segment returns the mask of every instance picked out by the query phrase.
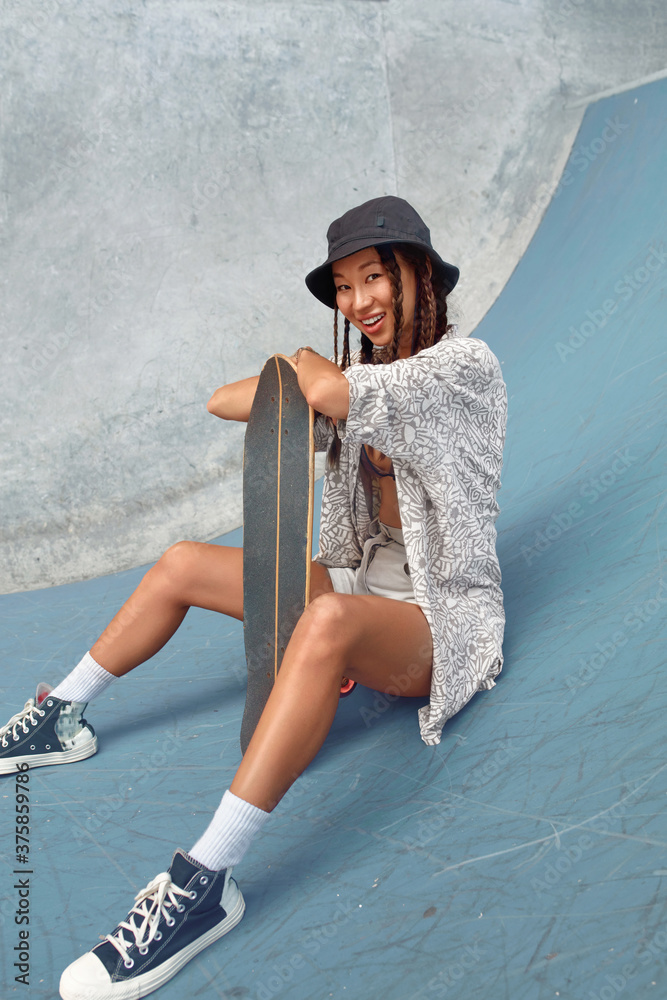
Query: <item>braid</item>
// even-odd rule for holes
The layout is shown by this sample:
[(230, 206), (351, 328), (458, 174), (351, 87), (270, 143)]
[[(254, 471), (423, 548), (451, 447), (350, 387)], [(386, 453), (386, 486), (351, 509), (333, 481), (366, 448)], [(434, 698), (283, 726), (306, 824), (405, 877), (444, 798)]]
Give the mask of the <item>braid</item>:
[(418, 353), (422, 339), (423, 323), (423, 310), (421, 305), (422, 299), (422, 285), (418, 268), (415, 268), (415, 303), (413, 315), (410, 357)]
[(436, 331), (436, 307), (432, 284), (428, 269), (424, 262), (418, 270), (419, 284), (419, 336), (417, 340), (415, 353), (434, 344)]
[(361, 333), (361, 364), (370, 364), (374, 363), (373, 350), (373, 342), (365, 334)]
[(339, 365), (338, 354), (338, 317), (339, 311), (336, 303), (334, 307), (334, 347), (335, 363), (340, 367), (341, 372), (351, 365), (351, 360), (349, 340), (350, 322), (346, 317), (344, 323), (343, 354)]
[(400, 268), (393, 251), (389, 245), (379, 245), (377, 249), (381, 259), (385, 265), (393, 290), (393, 302), (394, 324), (393, 340), (386, 353), (385, 363), (390, 363), (397, 359), (403, 323), (403, 289)]
[(426, 254), (419, 249), (406, 245), (401, 245), (399, 249), (401, 259), (414, 267), (417, 279), (416, 312), (415, 321), (416, 329), (413, 333), (413, 354), (440, 341), (444, 337), (450, 336), (452, 329), (447, 322), (447, 297), (448, 291), (437, 277), (429, 269)]
[[(329, 468), (338, 468), (341, 446), (341, 442), (336, 426), (330, 418), (326, 419), (333, 427), (333, 437), (327, 453), (327, 464)], [(349, 338), (350, 324), (349, 320), (345, 317), (344, 326), (343, 351), (339, 370), (344, 371), (351, 364)], [(336, 303), (334, 309), (334, 342), (335, 362), (338, 366), (338, 308)]]
[(349, 338), (350, 330), (350, 321), (345, 317), (344, 326), (344, 340), (342, 364), (341, 370), (344, 370), (351, 365), (351, 359)]
[(335, 364), (338, 365), (338, 307), (335, 303), (334, 310), (334, 348)]
[[(444, 337), (449, 337), (453, 331), (453, 327), (448, 325), (448, 317), (446, 295), (443, 295), (440, 302), (434, 301), (436, 312), (436, 330), (434, 344)], [(438, 304), (440, 308), (438, 310)]]

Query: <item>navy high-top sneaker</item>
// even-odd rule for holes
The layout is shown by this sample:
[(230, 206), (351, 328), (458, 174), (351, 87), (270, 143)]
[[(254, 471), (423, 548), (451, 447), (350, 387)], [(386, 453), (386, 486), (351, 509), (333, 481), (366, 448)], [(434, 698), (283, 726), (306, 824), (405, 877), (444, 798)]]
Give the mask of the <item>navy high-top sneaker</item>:
[(130, 913), (102, 943), (78, 959), (63, 972), (60, 983), (60, 994), (63, 1000), (138, 1000), (162, 986), (203, 949), (231, 930), (243, 917), (245, 904), (236, 882), (230, 878), (231, 868), (212, 872), (179, 850), (174, 855), (169, 871), (159, 874), (136, 897)]
[(29, 699), (22, 710), (11, 718), (7, 724), (0, 729), (0, 774), (15, 773), (18, 764), (26, 763), (32, 768), (39, 766), (72, 762), (84, 759), (94, 754), (97, 749), (97, 739), (93, 729), (81, 716), (87, 704), (61, 700), (50, 696), (51, 687), (40, 682), (34, 699)]

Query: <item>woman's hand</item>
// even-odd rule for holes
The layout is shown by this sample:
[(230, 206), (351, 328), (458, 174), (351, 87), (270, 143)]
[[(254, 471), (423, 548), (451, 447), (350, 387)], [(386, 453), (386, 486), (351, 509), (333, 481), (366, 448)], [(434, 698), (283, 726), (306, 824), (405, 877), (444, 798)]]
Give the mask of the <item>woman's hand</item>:
[(302, 353), (306, 351), (317, 354), (311, 347), (300, 347), (293, 355), (286, 357), (293, 365), (298, 370), (298, 364), (299, 358)]
[(309, 347), (302, 347), (293, 356), (297, 369), (299, 385), (309, 405), (318, 412), (333, 418), (346, 418), (349, 410), (349, 385), (347, 380), (334, 363), (316, 353)]
[[(316, 411), (335, 419), (347, 417), (349, 408), (349, 383), (336, 365), (318, 354), (310, 346), (298, 349), (289, 359), (296, 367), (299, 385), (308, 403)], [(247, 422), (259, 379), (258, 375), (218, 388), (206, 405), (209, 412), (223, 419)]]

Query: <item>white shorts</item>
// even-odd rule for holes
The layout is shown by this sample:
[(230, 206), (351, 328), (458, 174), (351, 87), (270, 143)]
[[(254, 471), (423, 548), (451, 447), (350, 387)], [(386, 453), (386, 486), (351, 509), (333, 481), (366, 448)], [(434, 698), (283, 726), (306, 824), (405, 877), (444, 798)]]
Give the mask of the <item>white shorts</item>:
[(334, 589), (336, 593), (369, 595), (385, 597), (417, 604), (413, 591), (409, 568), (401, 529), (386, 525), (376, 519), (371, 525), (371, 535), (365, 542), (360, 566), (356, 569), (344, 567), (327, 567)]

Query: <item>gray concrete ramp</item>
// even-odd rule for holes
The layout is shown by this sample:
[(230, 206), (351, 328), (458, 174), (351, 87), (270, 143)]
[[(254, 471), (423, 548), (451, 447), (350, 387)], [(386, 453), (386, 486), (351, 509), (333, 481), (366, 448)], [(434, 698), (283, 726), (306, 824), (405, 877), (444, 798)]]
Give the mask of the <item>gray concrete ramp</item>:
[(353, 205), (382, 194), (400, 195), (416, 206), (431, 228), (435, 247), (462, 270), (450, 309), (467, 336), (497, 297), (533, 235), (557, 184), (586, 106), (597, 94), (666, 72), (667, 7), (634, 0), (389, 0), (159, 0), (5, 0), (0, 9), (0, 343), (0, 594), (90, 579), (153, 561), (178, 537), (208, 540), (240, 525), (241, 427), (221, 426), (204, 409), (217, 386), (255, 374), (274, 351), (291, 353), (306, 341), (322, 353), (332, 346), (331, 314), (304, 289), (303, 277), (323, 256), (328, 223)]

